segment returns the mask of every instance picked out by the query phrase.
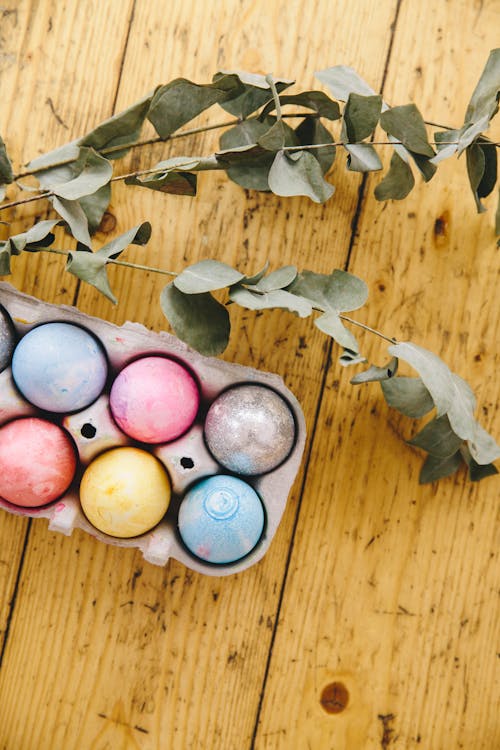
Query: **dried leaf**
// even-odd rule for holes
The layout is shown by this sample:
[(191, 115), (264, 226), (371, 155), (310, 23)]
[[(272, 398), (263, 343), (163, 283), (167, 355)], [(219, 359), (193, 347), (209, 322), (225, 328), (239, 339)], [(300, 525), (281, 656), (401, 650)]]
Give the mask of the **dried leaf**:
[[(299, 94), (279, 96), (281, 106), (290, 105), (301, 106), (314, 111), (321, 117), (331, 120), (335, 120), (341, 118), (340, 109), (337, 103), (329, 97), (323, 92), (314, 90), (312, 91), (306, 91)], [(261, 119), (277, 108), (273, 99), (264, 108), (258, 118)]]
[(92, 194), (79, 199), (79, 203), (87, 218), (90, 233), (92, 234), (96, 232), (109, 205), (111, 198), (111, 185), (108, 183)]
[(330, 336), (341, 346), (355, 354), (359, 354), (359, 347), (356, 339), (352, 333), (345, 327), (336, 311), (330, 311), (315, 319), (315, 326), (324, 333)]
[(347, 167), (349, 171), (363, 172), (376, 171), (382, 169), (382, 163), (374, 147), (370, 144), (361, 143), (363, 144), (343, 145), (348, 153), (347, 162)]
[(359, 76), (353, 68), (346, 66), (338, 65), (316, 72), (315, 76), (330, 89), (336, 99), (342, 101), (346, 101), (351, 93), (355, 93), (359, 95), (368, 96), (374, 95), (375, 91)]
[(466, 445), (463, 445), (460, 450), (463, 459), (467, 465), (469, 470), (469, 477), (472, 482), (477, 482), (489, 476), (497, 475), (499, 473), (496, 467), (492, 463), (486, 464), (479, 464), (475, 461)]
[(71, 201), (55, 196), (50, 199), (54, 209), (68, 225), (72, 236), (79, 242), (85, 246), (91, 248), (91, 243), (88, 220), (86, 215), (78, 201)]
[(500, 90), (500, 47), (490, 51), (489, 58), (473, 93), (465, 114), (464, 124), (460, 132), (459, 154), (476, 139), (478, 135), (488, 128), (491, 120), (497, 112)]
[(256, 289), (262, 292), (268, 292), (286, 288), (294, 281), (297, 275), (297, 267), (290, 265), (277, 269), (264, 278), (254, 283)]
[(194, 294), (185, 295), (171, 282), (163, 290), (160, 298), (162, 310), (177, 336), (199, 352), (209, 356), (214, 356), (223, 352), (228, 345), (230, 330), (230, 321), (227, 309), (213, 298), (210, 293)]
[(176, 278), (173, 282), (178, 289), (185, 294), (198, 294), (213, 291), (227, 287), (237, 283), (243, 279), (244, 275), (227, 264), (214, 260), (203, 260), (183, 270)]
[(305, 151), (289, 152), (279, 151), (276, 155), (270, 170), (268, 179), (270, 189), (277, 195), (286, 197), (293, 196), (305, 196), (318, 203), (326, 202), (333, 194), (336, 189), (324, 179), (321, 167), (315, 157)]
[(454, 474), (460, 466), (461, 462), (461, 455), (458, 450), (454, 455), (444, 458), (440, 458), (430, 455), (427, 458), (420, 473), (419, 480), (420, 484), (430, 483)]
[(230, 290), (229, 296), (232, 301), (247, 309), (256, 310), (279, 308), (284, 309), (297, 314), (301, 317), (308, 317), (312, 312), (312, 305), (306, 300), (289, 293), (290, 292), (281, 289), (258, 294), (245, 288), (241, 285), (237, 285)]
[[(153, 94), (149, 94), (125, 110), (104, 121), (96, 128), (78, 140), (78, 145), (91, 147), (96, 151), (118, 147), (123, 144), (130, 144), (136, 142), (140, 135), (143, 124), (148, 112)], [(128, 147), (111, 152), (106, 156), (110, 159), (122, 158), (128, 151)]]
[(382, 128), (388, 133), (399, 140), (411, 152), (432, 158), (435, 154), (428, 141), (426, 127), (422, 116), (415, 104), (411, 104), (390, 108), (385, 111), (381, 114), (380, 121)]
[(384, 396), (389, 406), (396, 409), (406, 416), (414, 418), (419, 418), (424, 416), (434, 408), (434, 402), (429, 392), (420, 378), (398, 376), (390, 379), (381, 381), (381, 385)]
[(378, 382), (390, 379), (396, 375), (398, 368), (398, 360), (394, 356), (385, 366), (381, 367), (373, 365), (369, 367), (366, 371), (359, 373), (352, 378), (351, 377), (350, 383), (354, 385), (370, 382)]
[(342, 139), (347, 143), (356, 143), (362, 141), (373, 133), (378, 123), (380, 117), (382, 105), (382, 97), (379, 95), (364, 96), (353, 92), (349, 96), (344, 110), (343, 117)]
[(161, 173), (143, 176), (144, 177), (130, 177), (125, 179), (125, 184), (138, 186), (165, 193), (181, 195), (195, 196), (197, 191), (197, 175), (189, 172), (178, 171), (169, 171)]
[(113, 170), (109, 161), (90, 148), (81, 147), (78, 158), (71, 166), (72, 178), (66, 182), (60, 182), (58, 178), (53, 183), (50, 179), (50, 172), (45, 173), (44, 185), (60, 198), (73, 201), (85, 196), (91, 195), (109, 182), (112, 176)]
[[(334, 140), (331, 133), (321, 122), (317, 117), (306, 116), (300, 124), (295, 130), (295, 132), (299, 145), (333, 144)], [(326, 174), (334, 162), (337, 148), (333, 145), (328, 145), (322, 148), (317, 148), (310, 151), (318, 161), (321, 167), (323, 174)]]
[[(265, 76), (257, 74), (248, 73), (241, 71), (220, 71), (213, 76), (213, 80), (216, 84), (223, 76), (232, 75), (237, 77), (241, 85), (241, 93), (227, 100), (219, 102), (221, 107), (226, 111), (241, 119), (247, 118), (250, 114), (258, 109), (272, 99), (272, 93), (268, 82)], [(273, 78), (278, 93), (292, 85), (295, 81), (285, 79)]]
[(458, 451), (463, 441), (453, 431), (447, 416), (444, 415), (435, 419), (430, 422), (416, 435), (412, 439), (408, 441), (410, 445), (423, 449), (432, 455), (439, 458), (445, 458), (453, 455)]
[(376, 187), (374, 193), (376, 199), (380, 201), (392, 199), (397, 200), (404, 199), (411, 191), (414, 186), (415, 182), (410, 166), (400, 157), (398, 153), (394, 153), (391, 158), (390, 169), (383, 179)]
[(357, 309), (365, 303), (368, 295), (368, 289), (366, 283), (357, 276), (336, 268), (330, 275), (314, 273), (306, 270), (299, 274), (289, 288), (290, 292), (310, 300), (316, 309), (324, 311), (345, 312)]
[(0, 137), (0, 185), (9, 184), (13, 181), (13, 175), (12, 166), (9, 157), (8, 157), (5, 144), (2, 138)]

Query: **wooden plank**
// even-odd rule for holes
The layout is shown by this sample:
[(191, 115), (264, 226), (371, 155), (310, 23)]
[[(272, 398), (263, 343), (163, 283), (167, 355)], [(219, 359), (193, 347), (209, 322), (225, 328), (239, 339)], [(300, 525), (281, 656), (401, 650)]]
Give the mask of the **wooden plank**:
[[(218, 747), (238, 750), (250, 746), (298, 498), (299, 480), (273, 545), (263, 562), (243, 574), (223, 580), (194, 575), (175, 563), (163, 571), (143, 564), (135, 553), (107, 548), (80, 534), (69, 540), (51, 536), (42, 523), (34, 525), (0, 682), (0, 724), (9, 742), (17, 747), (166, 747)], [(363, 2), (351, 2), (348, 12), (324, 0), (313, 3), (306, 21), (300, 16), (301, 3), (253, 2), (244, 9), (234, 0), (212, 5), (175, 0), (166, 14), (162, 4), (137, 3), (117, 104), (122, 109), (158, 83), (181, 74), (205, 82), (217, 68), (233, 67), (295, 75), (303, 88), (313, 84), (312, 71), (342, 60), (381, 81), (396, 3), (386, 1), (370, 11)], [(339, 198), (322, 208), (300, 199), (285, 201), (270, 195), (248, 196), (218, 176), (203, 175), (197, 200), (117, 189), (113, 197), (118, 232), (142, 220), (151, 219), (155, 229), (149, 250), (132, 250), (126, 257), (177, 269), (202, 257), (216, 256), (245, 270), (258, 268), (268, 257), (275, 266), (293, 262), (325, 271), (345, 263), (360, 179), (338, 167), (333, 171)], [(306, 322), (278, 312), (257, 318), (252, 314), (236, 314), (233, 319), (237, 335), (225, 356), (229, 359), (277, 370), (302, 400), (309, 425), (313, 424), (326, 354), (324, 338)], [(121, 304), (115, 309), (85, 289), (78, 300), (81, 308), (119, 322), (131, 317), (155, 328), (166, 326), (156, 305), (162, 281), (126, 271), (111, 276)], [(176, 145), (175, 154), (185, 149), (207, 153), (213, 141), (202, 138)], [(132, 157), (132, 164), (143, 166), (174, 150), (169, 148)], [(371, 27), (375, 40), (368, 50), (360, 18)], [(27, 704), (18, 705), (15, 684), (22, 681)], [(48, 630), (52, 638), (44, 651), (39, 644)], [(43, 675), (43, 684), (53, 686), (48, 697), (36, 675)], [(68, 571), (62, 584), (60, 570)], [(300, 340), (307, 335), (307, 350)]]
[[(6, 0), (0, 9), (0, 90), (3, 98), (0, 112), (0, 129), (16, 169), (32, 158), (63, 144), (88, 130), (96, 119), (103, 119), (111, 113), (128, 26), (127, 13), (131, 3), (112, 7), (108, 10), (97, 2), (78, 3), (54, 2), (33, 3), (26, 0)], [(32, 256), (13, 259), (14, 274), (9, 278), (16, 287), (51, 301), (68, 304), (73, 300), (76, 284), (68, 274), (64, 274), (61, 259), (56, 256)], [(0, 544), (2, 562), (0, 566), (0, 652), (27, 528), (25, 520), (0, 513)], [(1, 219), (13, 222), (10, 227), (0, 225), (1, 238), (23, 231), (36, 221), (47, 217), (47, 206), (44, 200), (1, 213)], [(99, 58), (103, 67), (90, 64), (90, 47)], [(114, 45), (109, 43), (107, 23), (112, 25)], [(8, 196), (16, 198), (16, 187), (10, 187)], [(58, 229), (58, 238), (65, 242), (64, 232)]]
[[(499, 746), (498, 685), (495, 681), (498, 635), (498, 479), (492, 478), (479, 485), (466, 484), (465, 473), (430, 487), (417, 486), (422, 456), (401, 444), (401, 436), (411, 436), (412, 421), (390, 415), (376, 386), (368, 390), (350, 389), (348, 378), (334, 363), (328, 376), (263, 702), (256, 749), (304, 747), (343, 750), (386, 747), (485, 750)], [(498, 262), (491, 216), (476, 216), (463, 165), (454, 161), (442, 166), (430, 186), (419, 185), (404, 203), (378, 204), (371, 193), (380, 176), (370, 179), (350, 268), (369, 281), (372, 301), (359, 319), (403, 340), (408, 338), (435, 351), (471, 383), (479, 398), (479, 412), (486, 427), (499, 434), (498, 334), (499, 301), (496, 289)], [(402, 3), (384, 95), (394, 105), (414, 99), (430, 120), (460, 126), (468, 100), (491, 47), (495, 46), (500, 6), (459, 2), (433, 4)], [(367, 341), (367, 351), (380, 365), (386, 359), (385, 344)]]

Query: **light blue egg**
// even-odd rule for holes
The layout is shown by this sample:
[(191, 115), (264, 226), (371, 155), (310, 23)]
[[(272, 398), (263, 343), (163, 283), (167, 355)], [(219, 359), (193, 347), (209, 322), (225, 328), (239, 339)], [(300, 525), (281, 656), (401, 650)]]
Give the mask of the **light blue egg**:
[(178, 524), (179, 533), (186, 547), (197, 557), (210, 563), (225, 564), (235, 562), (245, 556), (255, 547), (262, 535), (265, 521), (265, 515), (263, 505), (258, 495), (252, 487), (241, 479), (226, 475), (217, 475), (203, 479), (193, 486), (186, 494), (179, 509)]
[(57, 413), (69, 413), (85, 408), (98, 398), (106, 383), (108, 366), (104, 349), (98, 340), (86, 330), (76, 325), (59, 322), (51, 322), (32, 328), (19, 342), (14, 352), (12, 363), (13, 378), (19, 390), (25, 398), (40, 409)]
[(11, 360), (15, 345), (16, 337), (15, 330), (10, 316), (6, 310), (0, 304), (0, 372), (10, 365)]

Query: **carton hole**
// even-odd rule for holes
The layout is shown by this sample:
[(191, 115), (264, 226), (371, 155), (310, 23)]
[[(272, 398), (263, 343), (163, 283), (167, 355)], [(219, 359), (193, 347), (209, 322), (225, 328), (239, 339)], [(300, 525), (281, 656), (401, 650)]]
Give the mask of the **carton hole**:
[(85, 423), (81, 428), (80, 432), (81, 432), (82, 437), (87, 438), (85, 439), (90, 439), (94, 438), (97, 432), (97, 430), (95, 426), (90, 423)]
[(185, 469), (192, 469), (194, 466), (194, 461), (189, 457), (182, 457), (180, 461), (181, 466)]

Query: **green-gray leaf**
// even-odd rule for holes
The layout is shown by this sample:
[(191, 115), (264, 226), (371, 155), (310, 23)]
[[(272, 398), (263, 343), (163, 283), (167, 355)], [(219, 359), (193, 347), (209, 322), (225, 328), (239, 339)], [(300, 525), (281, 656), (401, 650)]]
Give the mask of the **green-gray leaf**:
[(91, 241), (89, 231), (88, 219), (79, 202), (68, 200), (54, 196), (50, 199), (54, 209), (64, 220), (68, 225), (72, 236), (79, 242), (87, 247), (91, 248)]
[(111, 290), (106, 270), (106, 266), (110, 259), (99, 252), (95, 253), (77, 250), (69, 253), (66, 265), (66, 270), (79, 279), (93, 286), (114, 304), (118, 301)]
[(409, 444), (422, 449), (434, 456), (440, 458), (445, 458), (453, 455), (458, 451), (462, 443), (462, 439), (453, 432), (448, 417), (444, 415), (435, 419), (430, 422), (416, 435), (412, 439), (408, 441)]
[(345, 107), (343, 117), (343, 139), (347, 142), (356, 143), (362, 141), (373, 133), (380, 117), (382, 105), (382, 97), (378, 95), (363, 96), (354, 92), (350, 94)]
[(316, 309), (327, 311), (345, 312), (357, 309), (365, 303), (368, 295), (368, 289), (365, 282), (357, 276), (335, 268), (331, 275), (321, 274), (305, 270), (299, 275), (289, 288), (290, 292), (310, 300)]
[(377, 200), (382, 201), (390, 199), (397, 200), (404, 199), (411, 191), (414, 186), (415, 182), (410, 166), (395, 152), (391, 158), (390, 169), (383, 179), (376, 187), (374, 193)]
[(458, 139), (460, 131), (458, 130), (449, 129), (445, 131), (438, 131), (434, 133), (434, 140), (437, 145), (437, 154), (429, 161), (436, 165), (440, 162), (456, 153), (458, 146), (456, 142)]
[(117, 148), (108, 155), (109, 159), (122, 158), (127, 152), (129, 148), (117, 149), (123, 144), (134, 143), (138, 139), (152, 99), (151, 93), (125, 110), (104, 121), (94, 129), (78, 140), (79, 145), (91, 147), (97, 151)]
[[(314, 90), (312, 91), (306, 91), (299, 94), (291, 95), (285, 95), (278, 97), (282, 106), (289, 105), (301, 106), (314, 111), (321, 117), (331, 120), (339, 119), (341, 115), (338, 103), (334, 101), (323, 92)], [(276, 109), (274, 99), (267, 104), (259, 115), (259, 119), (261, 119)]]
[[(237, 96), (234, 96), (227, 100), (219, 102), (220, 106), (226, 111), (241, 119), (247, 118), (250, 114), (258, 109), (272, 99), (272, 95), (269, 84), (265, 76), (257, 74), (248, 73), (241, 71), (220, 71), (213, 76), (213, 80), (216, 84), (222, 76), (235, 75), (240, 82), (242, 90)], [(284, 79), (273, 78), (278, 93), (292, 85), (295, 81)]]
[[(317, 117), (310, 116), (306, 116), (296, 129), (295, 132), (299, 145), (333, 144), (334, 140), (331, 133), (321, 122)], [(333, 145), (328, 145), (322, 148), (317, 148), (310, 151), (320, 164), (323, 174), (326, 174), (334, 162), (337, 148)]]
[(464, 123), (465, 126), (476, 123), (487, 118), (487, 121), (491, 120), (498, 110), (498, 103), (500, 88), (500, 47), (490, 51), (489, 57), (479, 80), (473, 93), (465, 114)]
[(419, 418), (424, 416), (433, 409), (434, 405), (432, 397), (422, 381), (421, 378), (403, 377), (398, 376), (390, 379), (381, 381), (381, 386), (385, 399), (389, 406), (396, 409), (406, 416), (414, 418)]
[(230, 291), (229, 296), (232, 301), (247, 309), (256, 310), (279, 308), (284, 309), (297, 314), (301, 317), (308, 317), (312, 312), (312, 306), (309, 301), (291, 294), (287, 291), (280, 289), (258, 294), (239, 285), (234, 287)]
[(366, 358), (359, 354), (351, 351), (348, 349), (344, 349), (344, 350), (338, 361), (344, 367), (346, 367), (359, 364), (366, 363)]
[(110, 181), (113, 170), (109, 161), (90, 148), (82, 147), (79, 152), (79, 158), (71, 165), (72, 177), (68, 182), (60, 182), (58, 178), (52, 183), (50, 179), (50, 171), (45, 173), (44, 185), (60, 198), (72, 201), (94, 193)]
[(167, 138), (174, 132), (205, 110), (214, 105), (234, 96), (242, 87), (236, 75), (223, 75), (211, 84), (196, 84), (184, 78), (178, 78), (165, 85), (159, 87), (154, 93), (147, 116), (161, 138)]
[(320, 330), (333, 338), (338, 344), (356, 354), (360, 353), (357, 341), (353, 334), (345, 327), (336, 311), (330, 311), (317, 318), (314, 322), (316, 327)]
[(60, 220), (44, 220), (37, 223), (25, 232), (10, 237), (5, 241), (0, 242), (0, 275), (7, 275), (11, 273), (10, 262), (11, 255), (19, 255), (24, 250), (34, 252), (41, 248), (46, 247), (52, 244), (54, 240), (54, 236), (51, 230)]
[(103, 186), (93, 194), (82, 197), (79, 201), (81, 207), (86, 215), (90, 232), (92, 234), (96, 232), (102, 220), (104, 214), (109, 205), (111, 198), (111, 186), (109, 182)]
[(177, 336), (202, 354), (214, 356), (223, 352), (228, 345), (230, 330), (230, 321), (227, 309), (213, 298), (210, 293), (187, 295), (183, 293), (171, 282), (163, 290), (160, 298), (162, 310)]
[(382, 169), (382, 163), (374, 147), (371, 144), (363, 143), (362, 144), (344, 145), (344, 147), (348, 153), (347, 162), (347, 167), (349, 171), (363, 172), (376, 171)]
[(486, 464), (479, 464), (475, 461), (466, 445), (463, 445), (461, 449), (462, 458), (463, 458), (469, 469), (469, 477), (472, 482), (476, 482), (481, 480), (484, 478), (498, 474), (498, 470), (492, 463)]
[[(260, 153), (256, 153), (254, 159), (249, 163), (236, 164), (227, 168), (228, 177), (245, 189), (252, 189), (264, 191), (269, 190), (268, 179), (268, 173), (273, 160), (273, 155), (261, 148)], [(222, 134), (220, 140), (221, 150), (228, 151), (244, 146), (254, 146), (260, 137), (266, 133), (275, 122), (274, 118), (266, 118), (262, 122), (257, 119), (245, 120), (234, 127), (229, 129)]]
[(0, 184), (10, 184), (13, 180), (13, 175), (12, 166), (9, 157), (8, 157), (5, 144), (2, 138), (0, 136)]
[(492, 437), (479, 423), (475, 422), (474, 427), (474, 432), (472, 438), (468, 439), (467, 444), (471, 453), (478, 464), (487, 464), (495, 460), (500, 457), (500, 448)]
[(466, 149), (467, 167), (470, 184), (472, 189), (478, 213), (483, 213), (486, 209), (481, 202), (481, 198), (487, 197), (494, 189), (497, 179), (497, 155), (496, 146), (483, 139), (472, 144)]
[(164, 193), (182, 195), (195, 196), (197, 191), (197, 175), (189, 172), (178, 171), (168, 171), (163, 173), (148, 175), (140, 177), (130, 177), (125, 179), (125, 184), (139, 186)]
[(255, 285), (264, 277), (268, 270), (270, 264), (268, 259), (262, 268), (257, 273), (250, 276), (245, 276), (242, 282), (246, 285)]
[(323, 203), (333, 195), (335, 188), (324, 179), (321, 167), (315, 157), (305, 151), (289, 152), (279, 151), (276, 155), (270, 170), (268, 179), (271, 192), (284, 197), (295, 196), (306, 196), (318, 203)]
[(183, 270), (176, 278), (173, 282), (178, 289), (185, 294), (198, 294), (213, 291), (227, 287), (237, 283), (243, 279), (244, 275), (227, 264), (214, 260), (203, 260)]
[(262, 292), (267, 292), (286, 288), (294, 281), (297, 275), (297, 267), (290, 265), (278, 269), (274, 271), (254, 284), (256, 289)]
[(370, 382), (378, 382), (390, 379), (396, 375), (398, 368), (398, 360), (394, 356), (385, 366), (381, 367), (373, 365), (369, 367), (366, 371), (359, 373), (352, 378), (351, 377), (350, 383), (354, 385)]
[(103, 257), (112, 258), (117, 258), (120, 254), (129, 244), (133, 244), (141, 246), (145, 245), (150, 239), (152, 229), (150, 222), (143, 222), (115, 238), (105, 245), (98, 251)]
[(418, 154), (430, 157), (434, 157), (434, 152), (428, 141), (427, 134), (424, 121), (422, 116), (415, 104), (411, 104), (390, 108), (385, 111), (381, 114), (380, 121), (382, 128), (388, 133), (402, 142), (407, 149)]
[(375, 91), (358, 75), (354, 69), (348, 66), (337, 65), (318, 72), (314, 75), (331, 90), (335, 98), (341, 101), (346, 101), (351, 93), (367, 96), (374, 95)]
[(419, 478), (419, 484), (425, 484), (430, 483), (454, 474), (460, 466), (461, 462), (461, 455), (458, 450), (454, 455), (444, 458), (440, 458), (430, 455), (427, 458), (421, 470)]

